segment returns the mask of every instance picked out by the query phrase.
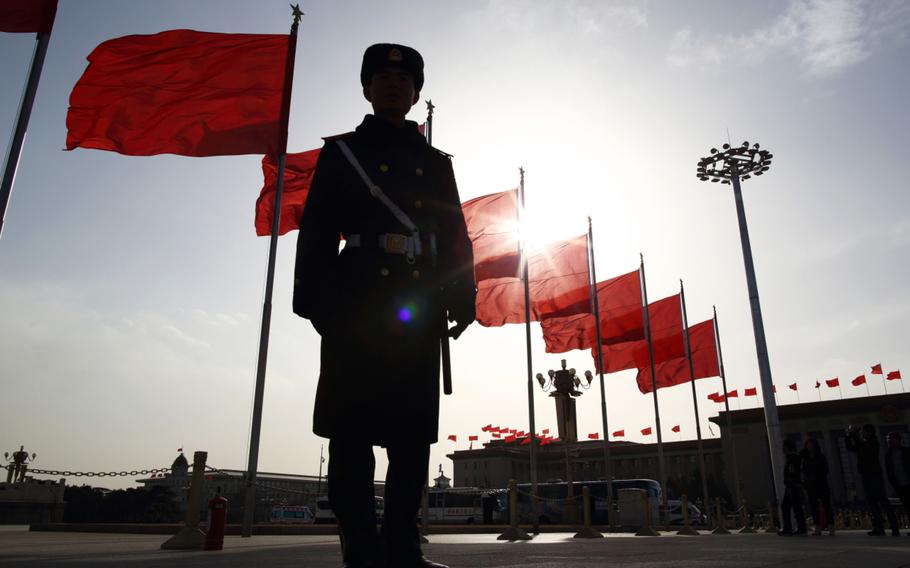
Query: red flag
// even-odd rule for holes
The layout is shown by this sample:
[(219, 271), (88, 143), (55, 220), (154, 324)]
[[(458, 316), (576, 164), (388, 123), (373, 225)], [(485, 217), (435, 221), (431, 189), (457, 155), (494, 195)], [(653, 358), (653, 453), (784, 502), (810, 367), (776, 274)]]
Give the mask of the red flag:
[(871, 367), (871, 373), (874, 374), (878, 374), (882, 376), (883, 372), (881, 364), (876, 364)]
[[(660, 363), (685, 356), (682, 333), (682, 326), (679, 294), (649, 303), (649, 313), (651, 321), (651, 331), (655, 364)], [(610, 373), (628, 369), (643, 369), (650, 366), (648, 344), (646, 340), (638, 340), (603, 346), (604, 372)], [(595, 367), (599, 367), (596, 349), (591, 349)]]
[(866, 379), (865, 375), (860, 375), (851, 381), (852, 386), (858, 386), (866, 383)]
[[(601, 342), (606, 345), (644, 339), (644, 333), (639, 272), (637, 270), (596, 284), (601, 326)], [(541, 321), (541, 326), (548, 353), (560, 353), (575, 349), (586, 349), (594, 347), (597, 339), (594, 314), (577, 314), (572, 316), (545, 319)]]
[(183, 447), (179, 447), (177, 451), (179, 452), (183, 452)]
[(623, 429), (612, 432), (612, 436), (615, 438), (622, 437), (624, 437), (625, 434), (624, 429)]
[(815, 388), (818, 389), (820, 388), (820, 383), (821, 385), (820, 381), (816, 380)]
[[(690, 344), (692, 353), (692, 365), (697, 379), (719, 376), (713, 320), (708, 320), (689, 327)], [(656, 373), (656, 384), (658, 389), (685, 383), (690, 381), (689, 359), (684, 356), (666, 361), (655, 365)], [(652, 392), (651, 370), (649, 364), (638, 370), (637, 381), (639, 390), (644, 394)]]
[(478, 440), (478, 436), (476, 435), (469, 435), (468, 440), (471, 441), (476, 441)]
[(717, 392), (715, 392), (708, 395), (707, 394), (707, 399), (718, 403), (718, 399), (722, 398), (724, 396)]
[(744, 396), (757, 396), (757, 388), (755, 387), (751, 387), (753, 388), (748, 388), (744, 389)]
[(599, 439), (599, 433), (589, 433), (588, 435), (588, 439), (595, 440)]
[[(280, 236), (292, 230), (298, 229), (306, 200), (321, 149), (316, 149), (298, 153), (286, 154), (279, 232)], [(271, 227), (277, 183), (278, 171), (276, 158), (267, 154), (262, 161), (264, 184), (256, 203), (255, 227), (257, 236), (267, 236), (271, 234)]]
[(66, 123), (68, 130), (66, 144), (68, 151), (77, 147), (107, 150), (129, 155), (177, 154), (187, 156), (203, 156), (249, 154), (278, 154), (284, 152), (287, 136), (287, 115), (296, 35), (234, 34), (199, 32), (191, 30), (171, 30), (152, 35), (132, 35), (106, 41), (95, 48), (88, 57), (89, 65), (71, 93)]
[(454, 442), (457, 442), (457, 436), (455, 435), (448, 435), (447, 439)]
[(501, 434), (498, 432), (491, 432), (491, 436), (494, 438), (501, 438)]
[(832, 378), (834, 379), (829, 379), (825, 380), (825, 382), (827, 386), (832, 388), (840, 386), (839, 385), (839, 378)]
[(530, 442), (531, 438), (529, 437), (524, 437), (520, 443), (520, 445), (528, 445)]
[[(587, 235), (577, 237), (548, 245), (542, 248), (528, 253), (531, 320), (537, 321), (550, 317), (557, 317), (590, 312), (590, 293), (588, 281)], [(501, 326), (507, 323), (521, 323), (525, 322), (524, 287), (521, 278), (488, 278), (478, 282), (477, 304), (477, 320), (481, 325), (489, 327)]]
[(542, 434), (547, 435), (545, 434), (549, 434), (550, 430), (548, 429), (543, 429), (542, 432)]
[(886, 380), (901, 380), (902, 378), (899, 370), (895, 370), (888, 373), (886, 377)]
[(652, 433), (652, 428), (650, 427), (646, 427), (640, 431), (642, 435), (651, 435)]
[(736, 398), (738, 397), (738, 393), (736, 389), (734, 389), (726, 394), (726, 397), (729, 398)]
[(515, 442), (517, 438), (514, 434), (510, 434), (504, 438), (504, 442), (506, 443), (510, 443)]
[(679, 433), (680, 431), (680, 426), (678, 425), (674, 426), (673, 426), (671, 430), (675, 433)]
[(23, 33), (50, 33), (53, 25), (57, 6), (57, 0), (0, 0), (0, 32)]
[(791, 383), (793, 384), (789, 384), (788, 387), (791, 390), (796, 391), (798, 390), (798, 386), (797, 383)]
[(518, 235), (518, 189), (514, 189), (479, 197), (468, 201), (461, 205), (473, 251), (475, 268), (475, 278), (477, 282), (493, 278), (516, 278), (519, 274)]
[(491, 430), (492, 428), (492, 424), (489, 424), (481, 428), (482, 431), (487, 432)]

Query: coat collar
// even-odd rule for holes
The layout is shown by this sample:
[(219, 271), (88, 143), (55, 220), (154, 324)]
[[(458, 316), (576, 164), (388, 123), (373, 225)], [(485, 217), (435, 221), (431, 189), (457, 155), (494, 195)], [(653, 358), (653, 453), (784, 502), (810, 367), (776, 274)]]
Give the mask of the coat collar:
[(386, 121), (373, 115), (366, 115), (362, 123), (356, 128), (356, 132), (371, 142), (376, 144), (409, 147), (426, 145), (426, 140), (420, 133), (416, 122), (407, 120), (403, 126), (397, 127)]

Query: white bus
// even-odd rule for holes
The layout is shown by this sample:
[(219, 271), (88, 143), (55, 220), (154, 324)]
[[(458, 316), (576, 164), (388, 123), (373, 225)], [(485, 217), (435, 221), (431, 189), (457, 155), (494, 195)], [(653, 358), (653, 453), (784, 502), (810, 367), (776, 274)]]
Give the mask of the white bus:
[(506, 505), (507, 493), (503, 490), (495, 490), (475, 488), (450, 488), (446, 489), (430, 489), (428, 495), (428, 519), (429, 523), (450, 524), (499, 524), (507, 521), (506, 516)]

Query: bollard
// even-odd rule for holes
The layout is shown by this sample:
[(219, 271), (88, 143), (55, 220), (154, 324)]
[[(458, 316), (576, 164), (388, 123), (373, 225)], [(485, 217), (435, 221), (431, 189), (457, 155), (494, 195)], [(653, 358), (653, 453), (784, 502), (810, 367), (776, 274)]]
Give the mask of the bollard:
[(192, 475), (184, 526), (180, 531), (162, 544), (161, 549), (167, 549), (200, 550), (204, 548), (206, 535), (199, 527), (205, 466), (207, 456), (207, 452), (197, 450), (194, 454)]
[(723, 515), (722, 505), (719, 498), (715, 498), (715, 528), (712, 532), (712, 534), (731, 534), (725, 527), (725, 519)]
[(743, 527), (739, 532), (739, 534), (748, 534), (757, 533), (757, 531), (750, 525), (747, 505), (745, 500), (743, 498), (741, 505), (741, 520)]
[(204, 550), (222, 550), (225, 530), (228, 500), (221, 495), (221, 488), (219, 486), (215, 497), (209, 501), (209, 526), (206, 535)]
[(510, 525), (504, 532), (497, 537), (497, 540), (506, 540), (510, 541), (525, 540), (531, 540), (532, 538), (528, 533), (519, 527), (518, 496), (517, 481), (512, 478), (509, 482), (509, 503)]
[(590, 497), (590, 491), (589, 487), (585, 486), (582, 488), (583, 508), (583, 520), (584, 524), (582, 529), (574, 535), (574, 538), (603, 538), (603, 535), (592, 527), (592, 521)]
[(660, 534), (652, 528), (651, 509), (647, 492), (642, 490), (641, 492), (643, 505), (643, 525), (635, 535), (636, 536), (660, 536)]
[(681, 529), (677, 531), (677, 535), (694, 536), (698, 536), (699, 532), (691, 526), (689, 519), (689, 506), (687, 494), (683, 494), (681, 497), (682, 514), (683, 520), (683, 525)]
[(775, 521), (774, 512), (775, 514), (775, 508), (773, 507), (771, 502), (767, 502), (768, 520), (768, 524), (764, 531), (765, 532), (777, 532), (777, 527)]

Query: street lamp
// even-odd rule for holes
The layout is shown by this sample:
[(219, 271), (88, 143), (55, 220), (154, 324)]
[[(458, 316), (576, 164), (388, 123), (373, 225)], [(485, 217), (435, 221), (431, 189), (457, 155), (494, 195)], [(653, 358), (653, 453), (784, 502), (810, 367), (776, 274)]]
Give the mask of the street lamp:
[(753, 259), (746, 220), (740, 183), (755, 176), (761, 176), (769, 170), (773, 156), (769, 151), (761, 149), (758, 143), (750, 145), (746, 140), (738, 148), (725, 143), (720, 151), (712, 147), (709, 155), (698, 160), (696, 176), (699, 180), (725, 184), (733, 186), (745, 267), (762, 392), (772, 471), (777, 499), (783, 494), (781, 467), (783, 463), (781, 434), (777, 409), (774, 398), (772, 378), (757, 286)]

